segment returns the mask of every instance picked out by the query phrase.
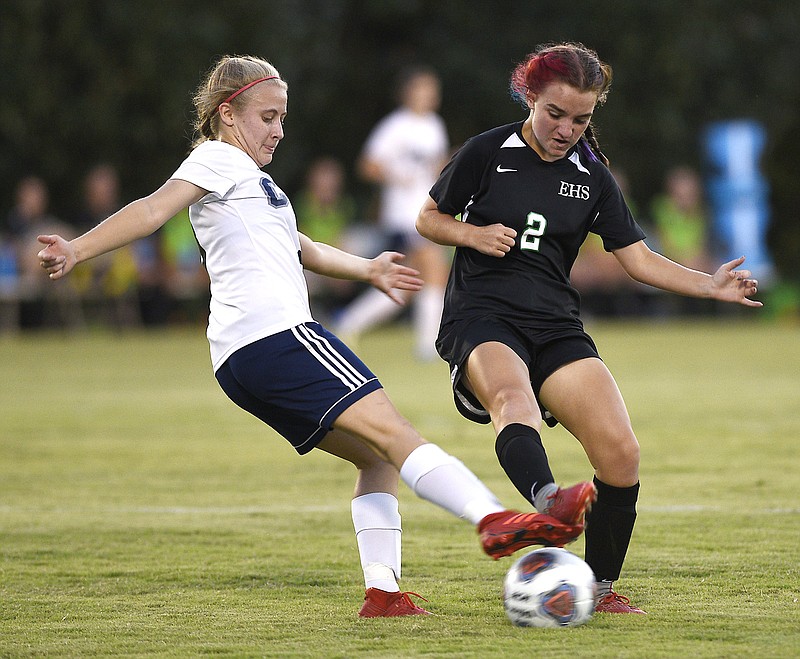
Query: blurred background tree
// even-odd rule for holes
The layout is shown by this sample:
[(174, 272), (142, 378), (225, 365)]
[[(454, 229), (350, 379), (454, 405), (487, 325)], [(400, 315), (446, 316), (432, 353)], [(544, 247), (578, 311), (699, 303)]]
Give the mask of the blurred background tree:
[(793, 136), (800, 134), (800, 4), (746, 0), (576, 2), (562, 6), (528, 0), (275, 0), (269, 2), (190, 0), (4, 0), (0, 5), (0, 78), (4, 90), (0, 111), (0, 213), (10, 206), (15, 183), (28, 172), (40, 175), (50, 184), (55, 211), (67, 216), (79, 203), (81, 177), (95, 162), (112, 162), (121, 172), (125, 200), (150, 192), (171, 174), (188, 149), (191, 136), (191, 95), (202, 75), (219, 55), (250, 53), (266, 57), (277, 66), (291, 86), (287, 135), (269, 171), (290, 194), (302, 184), (306, 167), (318, 154), (333, 154), (351, 169), (370, 127), (394, 106), (393, 86), (397, 72), (408, 64), (431, 64), (443, 75), (443, 113), (454, 145), (489, 127), (523, 118), (526, 112), (510, 100), (506, 87), (510, 70), (538, 43), (563, 40), (580, 41), (593, 48), (614, 67), (615, 79), (608, 103), (595, 113), (601, 144), (614, 165), (627, 173), (633, 200), (647, 200), (657, 193), (664, 170), (680, 162), (704, 169), (701, 138), (705, 125), (715, 120), (749, 118), (763, 122), (770, 140), (762, 163), (771, 187), (771, 247), (783, 277), (797, 279), (793, 267), (800, 252), (800, 187), (796, 183)]

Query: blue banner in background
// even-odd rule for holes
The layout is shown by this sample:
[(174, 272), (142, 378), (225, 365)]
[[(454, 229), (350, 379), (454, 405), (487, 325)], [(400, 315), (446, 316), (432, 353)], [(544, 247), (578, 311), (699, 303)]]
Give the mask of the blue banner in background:
[(768, 195), (769, 189), (768, 184), (760, 169), (760, 159), (766, 143), (766, 131), (759, 122), (748, 120), (736, 120), (710, 124), (705, 135), (705, 151), (710, 167), (708, 186), (709, 201), (712, 207), (714, 233), (722, 251), (721, 258), (728, 261), (743, 255), (747, 257), (744, 267), (752, 271), (755, 277), (765, 284), (773, 277), (774, 268), (767, 247), (766, 236), (770, 218)]

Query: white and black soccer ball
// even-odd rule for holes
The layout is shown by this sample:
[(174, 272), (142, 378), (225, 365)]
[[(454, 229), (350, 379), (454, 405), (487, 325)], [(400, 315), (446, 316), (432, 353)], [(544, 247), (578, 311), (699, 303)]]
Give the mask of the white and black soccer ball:
[(507, 616), (513, 625), (524, 627), (564, 627), (581, 625), (587, 622), (594, 612), (596, 587), (594, 574), (591, 568), (580, 558), (563, 548), (548, 547), (529, 552), (517, 560), (508, 571), (504, 583), (504, 605)]

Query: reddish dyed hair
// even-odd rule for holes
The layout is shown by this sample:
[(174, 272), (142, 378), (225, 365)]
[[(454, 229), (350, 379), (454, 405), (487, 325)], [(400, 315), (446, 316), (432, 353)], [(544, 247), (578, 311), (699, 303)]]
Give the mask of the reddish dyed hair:
[[(541, 45), (515, 68), (510, 77), (510, 91), (513, 98), (528, 108), (528, 93), (538, 93), (553, 81), (563, 82), (582, 92), (594, 92), (597, 96), (597, 105), (605, 102), (613, 76), (611, 67), (600, 60), (596, 52), (578, 43), (562, 43)], [(591, 122), (587, 127), (579, 144), (588, 157), (608, 165), (608, 160), (600, 150)]]

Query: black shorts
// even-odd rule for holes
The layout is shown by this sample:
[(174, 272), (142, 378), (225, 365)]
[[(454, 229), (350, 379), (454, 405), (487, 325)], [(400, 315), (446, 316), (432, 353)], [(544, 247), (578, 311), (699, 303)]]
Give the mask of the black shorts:
[(541, 331), (517, 327), (496, 317), (482, 317), (450, 323), (440, 332), (437, 344), (438, 352), (450, 366), (452, 384), (456, 408), (466, 418), (478, 423), (488, 424), (491, 420), (489, 414), (471, 391), (467, 389), (462, 380), (462, 374), (468, 358), (475, 347), (486, 342), (499, 342), (511, 348), (528, 366), (531, 384), (544, 420), (548, 426), (555, 426), (558, 422), (539, 400), (541, 386), (550, 375), (564, 365), (585, 358), (600, 358), (592, 338), (583, 330), (576, 328)]
[(216, 377), (222, 389), (234, 403), (263, 421), (287, 439), (299, 454), (309, 453), (324, 437), (342, 412), (369, 393), (381, 388), (379, 380), (361, 360), (334, 335), (316, 322), (309, 322), (262, 339), (236, 350), (216, 372)]

